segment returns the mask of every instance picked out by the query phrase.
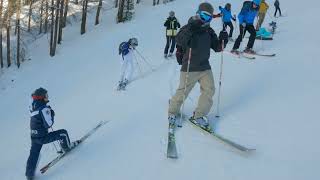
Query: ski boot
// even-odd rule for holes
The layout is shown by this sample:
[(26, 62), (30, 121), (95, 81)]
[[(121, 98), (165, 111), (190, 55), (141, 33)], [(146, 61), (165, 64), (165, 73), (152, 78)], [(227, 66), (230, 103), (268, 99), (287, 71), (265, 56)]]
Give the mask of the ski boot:
[(250, 48), (246, 48), (243, 52), (249, 54), (256, 54), (256, 52)]
[(26, 179), (29, 180), (34, 180), (34, 176), (26, 176)]
[(196, 125), (209, 132), (212, 132), (212, 130), (208, 122), (208, 119), (204, 116), (202, 117), (196, 118), (196, 119), (193, 117), (190, 118), (190, 122), (191, 121)]
[(233, 54), (238, 55), (240, 55), (240, 51), (236, 49), (232, 49), (230, 52)]
[(164, 54), (164, 58), (167, 58), (169, 56), (166, 54)]
[(168, 57), (172, 57), (173, 55), (173, 53), (169, 53)]
[(119, 81), (119, 83), (117, 87), (117, 90), (120, 91), (121, 90), (123, 85), (123, 81)]

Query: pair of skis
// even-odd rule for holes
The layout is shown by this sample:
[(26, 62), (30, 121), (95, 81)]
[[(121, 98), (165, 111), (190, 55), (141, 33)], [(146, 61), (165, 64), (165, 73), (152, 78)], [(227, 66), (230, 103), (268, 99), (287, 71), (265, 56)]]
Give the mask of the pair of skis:
[[(250, 152), (255, 151), (255, 149), (249, 148), (246, 147), (235, 142), (224, 137), (223, 136), (216, 133), (208, 130), (202, 127), (197, 125), (195, 121), (190, 119), (188, 120), (187, 120), (192, 126), (211, 136), (228, 145), (233, 148), (242, 152)], [(176, 159), (178, 158), (177, 147), (176, 149), (175, 132), (175, 125), (173, 125), (169, 123), (168, 135), (167, 154), (167, 158)]]
[(269, 54), (257, 53), (259, 52), (253, 53), (247, 53), (243, 51), (238, 51), (234, 52), (228, 51), (224, 51), (239, 58), (244, 58), (252, 60), (256, 59), (256, 56), (269, 57), (274, 57), (277, 55), (274, 53)]
[(110, 121), (101, 121), (93, 128), (83, 136), (81, 138), (79, 141), (79, 143), (71, 148), (70, 150), (65, 153), (60, 154), (55, 158), (40, 169), (40, 171), (42, 174), (46, 172), (47, 170), (53, 166), (58, 162), (64, 157), (71, 152), (83, 142), (89, 137), (93, 134), (101, 127), (105, 124), (109, 122)]

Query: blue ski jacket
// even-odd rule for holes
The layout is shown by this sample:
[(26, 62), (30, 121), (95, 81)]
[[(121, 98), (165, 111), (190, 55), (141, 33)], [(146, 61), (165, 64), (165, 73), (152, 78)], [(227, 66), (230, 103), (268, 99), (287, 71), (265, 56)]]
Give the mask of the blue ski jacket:
[(256, 17), (259, 9), (259, 7), (255, 9), (253, 7), (253, 2), (251, 1), (245, 1), (243, 4), (243, 6), (239, 14), (238, 13), (239, 24), (245, 23), (251, 25), (253, 25), (255, 17)]
[(219, 7), (219, 9), (223, 15), (223, 19), (222, 17), (223, 22), (231, 22), (231, 19), (233, 19), (231, 12), (232, 11), (230, 11), (225, 8)]

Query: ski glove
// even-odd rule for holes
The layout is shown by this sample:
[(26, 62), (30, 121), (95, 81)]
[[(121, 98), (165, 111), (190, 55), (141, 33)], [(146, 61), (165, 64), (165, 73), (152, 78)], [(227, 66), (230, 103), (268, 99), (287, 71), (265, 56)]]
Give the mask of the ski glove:
[(228, 34), (226, 30), (221, 30), (219, 34), (219, 40), (222, 45), (222, 41), (224, 45), (223, 49), (224, 48), (225, 48), (228, 42)]

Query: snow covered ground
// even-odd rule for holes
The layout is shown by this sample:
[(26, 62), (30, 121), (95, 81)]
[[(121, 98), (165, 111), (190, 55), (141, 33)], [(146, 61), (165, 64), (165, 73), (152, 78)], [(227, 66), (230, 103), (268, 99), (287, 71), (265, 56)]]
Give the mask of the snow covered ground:
[[(48, 55), (48, 45), (46, 37), (32, 44), (32, 60), (23, 64), (19, 70), (11, 69), (1, 73), (0, 80), (0, 135), (1, 139), (0, 158), (0, 180), (16, 180), (24, 178), (25, 166), (30, 146), (28, 109), (31, 91), (41, 86), (49, 90), (50, 103), (56, 113), (55, 129), (66, 128), (73, 140), (79, 138), (99, 121), (104, 120), (111, 121), (90, 138), (80, 147), (51, 169), (44, 175), (36, 174), (39, 179), (54, 180), (78, 179), (148, 180), (179, 179), (189, 180), (202, 179), (238, 180), (264, 180), (277, 179), (286, 180), (319, 179), (320, 146), (317, 139), (320, 135), (319, 128), (320, 124), (317, 112), (319, 108), (320, 95), (319, 70), (320, 64), (318, 56), (320, 38), (314, 32), (318, 27), (315, 13), (320, 4), (317, 0), (308, 1), (307, 10), (299, 3), (286, 0), (279, 1), (285, 17), (277, 18), (278, 30), (273, 41), (255, 42), (255, 50), (278, 53), (275, 58), (258, 57), (254, 61), (240, 59), (224, 54), (223, 78), (220, 114), (220, 120), (212, 119), (216, 132), (244, 145), (257, 149), (254, 153), (246, 154), (234, 150), (211, 137), (186, 124), (176, 134), (179, 160), (166, 159), (167, 121), (168, 100), (174, 92), (178, 82), (178, 66), (174, 59), (168, 61), (162, 58), (165, 41), (163, 23), (169, 11), (174, 9), (181, 24), (185, 24), (188, 18), (195, 13), (199, 0), (177, 0), (169, 4), (151, 7), (149, 2), (137, 6), (135, 19), (127, 23), (114, 25), (115, 10), (103, 13), (102, 23), (98, 26), (88, 25), (89, 30), (85, 35), (79, 36), (79, 26), (68, 27), (65, 31), (64, 43), (58, 47), (57, 55), (51, 59)], [(136, 68), (135, 79), (125, 92), (119, 92), (115, 90), (119, 78), (120, 66), (117, 50), (119, 43), (133, 36), (139, 39), (138, 49), (157, 71), (152, 72), (148, 65), (137, 57), (142, 73)], [(53, 145), (45, 145), (42, 150), (39, 168), (56, 156)], [(211, 62), (217, 87), (219, 78), (221, 54), (212, 53)], [(185, 112), (191, 114), (196, 104), (199, 93), (197, 86), (186, 101)], [(233, 12), (238, 14), (242, 1), (233, 2)], [(211, 23), (214, 28), (219, 33), (221, 24), (219, 19)], [(216, 9), (228, 1), (210, 1)], [(273, 2), (268, 1), (270, 6), (269, 14), (273, 14)], [(272, 17), (266, 16), (265, 24), (272, 21)], [(216, 104), (210, 116), (214, 117)], [(238, 28), (234, 36), (238, 35)]]

